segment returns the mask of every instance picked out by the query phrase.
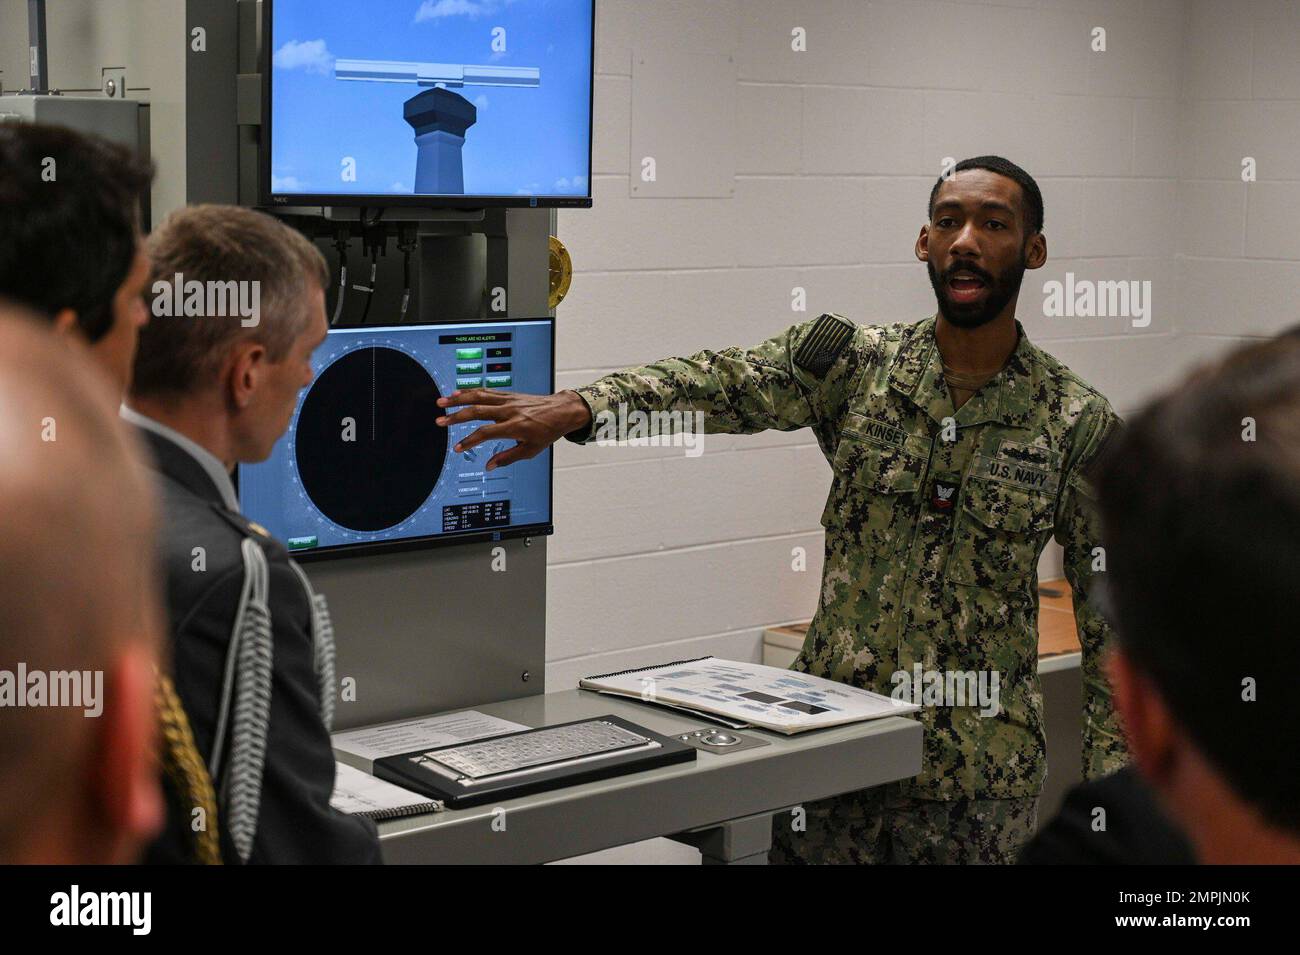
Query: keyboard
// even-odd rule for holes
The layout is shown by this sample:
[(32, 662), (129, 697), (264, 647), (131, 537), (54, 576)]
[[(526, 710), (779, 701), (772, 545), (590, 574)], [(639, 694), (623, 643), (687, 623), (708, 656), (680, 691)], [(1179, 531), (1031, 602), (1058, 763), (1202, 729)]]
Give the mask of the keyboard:
[(581, 761), (603, 758), (640, 749), (656, 748), (660, 745), (654, 740), (605, 720), (596, 719), (553, 727), (548, 727), (426, 752), (416, 759), (435, 771), (449, 770), (463, 784), (525, 772), (547, 770)]
[(379, 758), (372, 767), (375, 776), (437, 800), (453, 809), (494, 803), (524, 795), (695, 761), (695, 748), (609, 713), (568, 723), (515, 732), (501, 736)]

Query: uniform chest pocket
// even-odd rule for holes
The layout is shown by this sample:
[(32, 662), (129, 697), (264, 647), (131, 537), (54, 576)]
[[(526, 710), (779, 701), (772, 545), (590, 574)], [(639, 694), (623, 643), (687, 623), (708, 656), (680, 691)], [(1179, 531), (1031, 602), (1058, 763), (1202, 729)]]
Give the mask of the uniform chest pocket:
[(1047, 535), (1054, 525), (1054, 496), (1044, 491), (1021, 488), (986, 479), (970, 477), (964, 484), (954, 524), (954, 539), (947, 566), (947, 578), (958, 583), (1004, 591), (1027, 590)]
[(926, 460), (917, 455), (845, 432), (841, 434), (833, 465), (834, 481), (821, 521), (828, 530), (841, 529), (872, 537), (882, 546), (892, 537), (899, 519), (900, 507), (914, 502)]

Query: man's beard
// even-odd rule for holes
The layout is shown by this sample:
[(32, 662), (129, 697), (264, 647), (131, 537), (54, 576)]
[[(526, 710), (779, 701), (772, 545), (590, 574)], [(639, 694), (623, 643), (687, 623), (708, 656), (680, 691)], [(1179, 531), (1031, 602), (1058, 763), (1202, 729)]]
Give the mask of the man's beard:
[[(943, 277), (939, 276), (933, 262), (927, 261), (927, 270), (932, 287), (935, 293), (940, 313), (954, 326), (965, 329), (977, 328), (994, 319), (1018, 293), (1026, 268), (1023, 258), (1020, 263), (1009, 267), (996, 276), (970, 264), (955, 262), (948, 268)], [(982, 303), (956, 304), (948, 299), (948, 280), (955, 271), (966, 271), (981, 279), (989, 291)]]

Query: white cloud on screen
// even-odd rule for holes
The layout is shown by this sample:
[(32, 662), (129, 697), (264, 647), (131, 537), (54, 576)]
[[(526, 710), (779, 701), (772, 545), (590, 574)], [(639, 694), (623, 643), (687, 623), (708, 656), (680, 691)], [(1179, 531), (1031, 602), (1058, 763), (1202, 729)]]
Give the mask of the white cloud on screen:
[(466, 16), (473, 19), (494, 13), (515, 0), (423, 0), (415, 15), (414, 22), (418, 23), (456, 16)]
[(301, 41), (290, 40), (278, 49), (273, 56), (273, 65), (277, 68), (287, 70), (299, 69), (309, 72), (328, 75), (334, 71), (335, 57), (328, 51), (325, 39)]

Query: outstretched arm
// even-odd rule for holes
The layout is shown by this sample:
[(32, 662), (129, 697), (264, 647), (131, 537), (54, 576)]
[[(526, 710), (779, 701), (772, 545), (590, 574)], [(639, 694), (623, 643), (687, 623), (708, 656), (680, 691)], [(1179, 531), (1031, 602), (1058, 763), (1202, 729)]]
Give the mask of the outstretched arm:
[(771, 429), (788, 430), (811, 426), (832, 428), (867, 351), (859, 327), (841, 316), (825, 315), (792, 327), (751, 349), (704, 350), (686, 358), (671, 358), (614, 373), (586, 386), (546, 397), (476, 389), (460, 391), (439, 400), (440, 407), (460, 409), (437, 420), (441, 426), (483, 420), (491, 422), (462, 439), (455, 448), (460, 452), (490, 439), (512, 439), (519, 443), (491, 458), (488, 469), (532, 457), (563, 436), (579, 441), (591, 440), (603, 416), (616, 414), (618, 410), (702, 413), (705, 432), (748, 433)]

